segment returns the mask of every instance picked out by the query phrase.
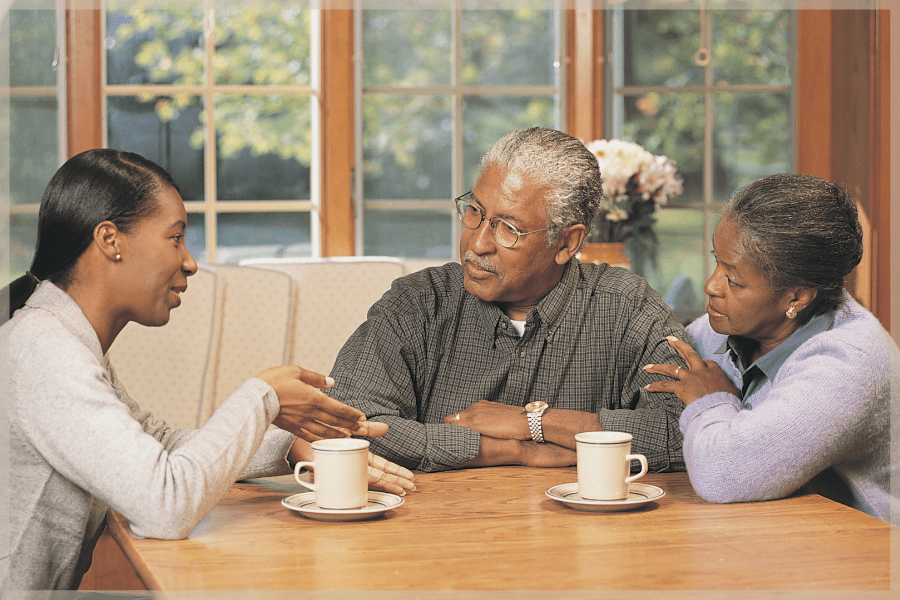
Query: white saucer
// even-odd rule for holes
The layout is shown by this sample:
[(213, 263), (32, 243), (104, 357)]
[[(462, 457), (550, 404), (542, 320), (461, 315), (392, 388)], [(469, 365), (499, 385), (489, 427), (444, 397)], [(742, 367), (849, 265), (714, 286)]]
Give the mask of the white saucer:
[(665, 495), (664, 489), (651, 485), (638, 483), (629, 483), (629, 493), (627, 498), (620, 500), (590, 500), (582, 498), (578, 493), (578, 482), (554, 486), (546, 490), (546, 494), (549, 498), (561, 502), (574, 509), (585, 511), (617, 511), (630, 510), (646, 503), (654, 501)]
[(404, 503), (404, 499), (394, 494), (369, 490), (367, 506), (356, 509), (327, 509), (318, 507), (315, 502), (315, 492), (307, 492), (293, 495), (282, 500), (282, 504), (287, 508), (298, 512), (307, 518), (326, 521), (350, 521), (372, 519), (387, 511), (398, 507)]

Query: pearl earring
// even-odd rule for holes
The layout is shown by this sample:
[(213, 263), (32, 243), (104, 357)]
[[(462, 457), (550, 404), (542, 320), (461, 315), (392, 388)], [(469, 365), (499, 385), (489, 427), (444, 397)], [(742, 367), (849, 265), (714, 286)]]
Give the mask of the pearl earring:
[(788, 319), (792, 319), (796, 318), (797, 314), (796, 306), (791, 305), (785, 314)]
[(121, 260), (121, 255), (119, 254), (118, 253), (115, 257), (116, 260)]

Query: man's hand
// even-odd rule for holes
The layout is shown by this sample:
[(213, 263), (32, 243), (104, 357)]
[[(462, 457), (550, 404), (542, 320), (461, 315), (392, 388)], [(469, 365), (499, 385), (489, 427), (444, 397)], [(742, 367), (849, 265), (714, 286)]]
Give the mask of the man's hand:
[[(370, 452), (368, 452), (368, 485), (370, 489), (383, 491), (403, 496), (409, 491), (415, 491), (414, 473), (405, 468)], [(292, 468), (297, 462), (314, 460), (313, 450), (310, 442), (298, 437), (292, 445), (287, 458)]]
[(525, 459), (522, 464), (526, 466), (539, 467), (562, 467), (575, 465), (577, 461), (576, 451), (551, 443), (539, 443), (532, 441), (519, 442), (522, 444)]
[(379, 490), (403, 496), (408, 491), (415, 491), (414, 473), (405, 468), (369, 452), (368, 457), (369, 464), (368, 469), (368, 484), (370, 489)]
[(479, 400), (464, 410), (447, 416), (442, 421), (446, 424), (456, 424), (472, 429), (483, 435), (501, 439), (524, 440), (531, 440), (531, 436), (523, 406), (513, 406), (485, 400)]

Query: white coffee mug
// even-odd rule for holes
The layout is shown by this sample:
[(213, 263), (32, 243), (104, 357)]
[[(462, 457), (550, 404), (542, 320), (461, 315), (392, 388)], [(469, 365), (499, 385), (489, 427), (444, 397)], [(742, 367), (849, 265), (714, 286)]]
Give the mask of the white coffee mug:
[[(596, 431), (576, 434), (577, 467), (579, 496), (589, 500), (622, 500), (628, 497), (630, 483), (645, 475), (648, 470), (646, 456), (638, 454), (631, 454), (632, 435), (624, 432)], [(634, 475), (629, 475), (632, 460), (638, 460), (641, 465), (641, 471)]]
[[(303, 461), (296, 463), (294, 470), (295, 478), (299, 484), (316, 492), (316, 505), (321, 508), (330, 509), (352, 509), (364, 507), (368, 504), (368, 455), (369, 441), (352, 438), (321, 439), (312, 443), (314, 461)], [(302, 480), (299, 473), (303, 467), (313, 467), (314, 483)]]

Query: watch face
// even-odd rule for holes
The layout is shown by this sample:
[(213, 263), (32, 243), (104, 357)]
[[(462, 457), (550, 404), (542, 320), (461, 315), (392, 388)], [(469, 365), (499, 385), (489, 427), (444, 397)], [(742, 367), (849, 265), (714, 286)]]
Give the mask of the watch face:
[(546, 402), (542, 401), (535, 401), (530, 403), (525, 406), (525, 412), (540, 412), (547, 409), (549, 406)]

